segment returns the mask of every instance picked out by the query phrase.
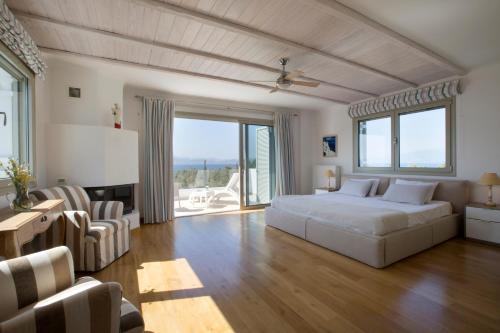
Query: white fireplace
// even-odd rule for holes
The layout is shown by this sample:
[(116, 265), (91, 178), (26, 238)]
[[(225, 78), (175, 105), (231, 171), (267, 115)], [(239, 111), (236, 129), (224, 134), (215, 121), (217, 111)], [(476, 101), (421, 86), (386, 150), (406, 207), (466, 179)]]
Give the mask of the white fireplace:
[[(52, 186), (62, 183), (79, 185), (85, 188), (100, 188), (106, 190), (122, 187), (126, 185), (132, 185), (136, 194), (139, 181), (138, 132), (108, 127), (66, 124), (53, 124), (48, 127), (47, 136), (48, 149), (47, 160), (47, 185)], [(133, 205), (136, 209), (126, 215), (130, 222), (132, 229), (139, 227), (138, 197), (134, 194)]]
[(48, 144), (47, 181), (49, 185), (55, 185), (60, 180), (64, 180), (68, 184), (75, 184), (85, 187), (97, 187), (139, 183), (138, 138), (138, 132), (101, 126), (94, 126), (63, 124), (53, 124), (48, 127)]

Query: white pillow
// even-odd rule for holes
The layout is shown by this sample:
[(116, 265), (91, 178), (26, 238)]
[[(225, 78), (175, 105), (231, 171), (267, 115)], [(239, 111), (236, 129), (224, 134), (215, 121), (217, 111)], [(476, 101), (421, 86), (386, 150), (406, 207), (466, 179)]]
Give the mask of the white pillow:
[(426, 198), (425, 199), (425, 203), (430, 203), (428, 202), (432, 201), (433, 196), (436, 189), (439, 184), (439, 182), (429, 182), (415, 181), (400, 179), (396, 179), (395, 184), (414, 185), (433, 185), (432, 187), (427, 194)]
[(372, 182), (370, 181), (366, 181), (362, 180), (354, 181), (350, 179), (348, 179), (342, 186), (338, 193), (362, 197), (366, 197), (372, 186)]
[(375, 179), (377, 178), (371, 179), (354, 179), (354, 178), (350, 180), (357, 181), (371, 181), (372, 183), (371, 189), (370, 190), (368, 194), (368, 196), (373, 197), (371, 196), (376, 196), (376, 195), (380, 181), (380, 179)]
[(403, 203), (408, 203), (416, 205), (424, 205), (428, 192), (432, 189), (433, 185), (429, 183), (430, 184), (414, 184), (410, 185), (404, 184), (391, 184), (385, 193), (382, 199), (386, 201), (398, 202)]

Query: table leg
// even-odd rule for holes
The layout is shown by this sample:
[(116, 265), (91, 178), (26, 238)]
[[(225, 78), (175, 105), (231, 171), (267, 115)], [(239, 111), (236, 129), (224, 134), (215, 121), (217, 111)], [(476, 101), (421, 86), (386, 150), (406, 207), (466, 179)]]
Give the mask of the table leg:
[(0, 243), (2, 246), (0, 249), (0, 255), (8, 259), (19, 257), (21, 256), (21, 249), (18, 241), (16, 231), (7, 231), (0, 234)]

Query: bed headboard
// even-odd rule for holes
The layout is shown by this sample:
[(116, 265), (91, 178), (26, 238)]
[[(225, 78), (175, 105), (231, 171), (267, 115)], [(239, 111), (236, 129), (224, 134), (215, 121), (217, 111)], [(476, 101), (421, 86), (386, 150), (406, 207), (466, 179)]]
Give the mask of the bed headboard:
[(377, 178), (381, 180), (377, 191), (377, 195), (383, 195), (391, 183), (395, 182), (396, 179), (414, 180), (426, 182), (439, 182), (433, 197), (434, 200), (447, 201), (451, 203), (453, 208), (454, 213), (464, 214), (466, 204), (469, 202), (469, 186), (468, 181), (462, 180), (455, 180), (431, 178), (418, 178), (396, 177), (362, 175), (361, 175), (345, 175), (342, 180), (342, 182), (349, 178), (355, 178), (359, 179), (368, 178)]

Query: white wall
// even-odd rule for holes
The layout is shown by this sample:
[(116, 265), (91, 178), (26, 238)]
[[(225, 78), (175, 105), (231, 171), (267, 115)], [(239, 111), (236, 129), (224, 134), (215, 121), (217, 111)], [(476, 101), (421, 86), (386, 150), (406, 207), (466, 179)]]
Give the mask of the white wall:
[[(50, 78), (50, 86), (49, 90), (51, 103), (50, 121), (54, 123), (105, 126), (113, 126), (113, 117), (111, 113), (111, 108), (115, 102), (123, 108), (123, 82), (119, 79), (103, 75), (98, 70), (88, 67), (82, 66), (57, 59), (48, 59), (48, 70), (47, 77)], [(75, 87), (81, 89), (81, 98), (68, 97), (68, 87)]]
[[(47, 143), (50, 147), (48, 157), (51, 161), (50, 167), (47, 171), (47, 183), (56, 185), (57, 179), (64, 178), (68, 184), (77, 184), (83, 187), (90, 187), (111, 186), (138, 183), (138, 132), (129, 130), (118, 129), (108, 126), (98, 126), (67, 124), (52, 124), (47, 135)], [(77, 154), (78, 158), (67, 158), (73, 156)]]
[[(500, 173), (500, 63), (495, 63), (472, 71), (462, 79), (463, 94), (459, 95), (456, 100), (457, 156), (457, 179), (465, 179), (475, 183), (484, 171)], [(352, 121), (347, 114), (347, 107), (334, 109), (320, 112), (317, 116), (314, 148), (317, 164), (335, 164), (341, 166), (343, 174), (351, 174), (353, 170), (353, 144)], [(338, 156), (334, 158), (322, 158), (318, 143), (321, 137), (328, 134), (337, 134), (339, 142)], [(486, 188), (472, 184), (471, 191), (471, 201), (485, 201), (486, 195)], [(495, 200), (500, 204), (500, 186), (496, 186), (494, 196)]]
[[(36, 77), (35, 86), (35, 160), (36, 164), (35, 173), (38, 186), (43, 187), (54, 185), (53, 181), (47, 182), (48, 171), (53, 169), (52, 161), (48, 157), (50, 148), (47, 144), (47, 133), (51, 124), (72, 124), (106, 126), (113, 126), (113, 118), (111, 111), (112, 103), (118, 103), (122, 108), (123, 102), (123, 82), (116, 78), (103, 75), (97, 70), (56, 59), (46, 59), (48, 67), (45, 80)], [(72, 98), (67, 95), (69, 86), (81, 88), (81, 98)], [(3, 196), (0, 200), (0, 208), (7, 206), (7, 202)], [(52, 175), (51, 179), (57, 177)]]

